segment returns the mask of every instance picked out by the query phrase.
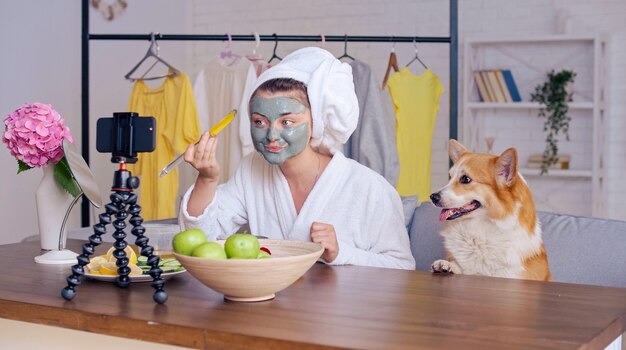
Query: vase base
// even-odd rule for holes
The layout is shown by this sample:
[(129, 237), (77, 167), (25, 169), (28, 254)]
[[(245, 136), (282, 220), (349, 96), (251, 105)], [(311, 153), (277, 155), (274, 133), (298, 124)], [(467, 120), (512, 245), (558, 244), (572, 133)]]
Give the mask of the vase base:
[(35, 257), (34, 259), (36, 263), (45, 264), (73, 264), (77, 263), (77, 258), (78, 254), (66, 249), (61, 250), (52, 250), (45, 253), (41, 255)]

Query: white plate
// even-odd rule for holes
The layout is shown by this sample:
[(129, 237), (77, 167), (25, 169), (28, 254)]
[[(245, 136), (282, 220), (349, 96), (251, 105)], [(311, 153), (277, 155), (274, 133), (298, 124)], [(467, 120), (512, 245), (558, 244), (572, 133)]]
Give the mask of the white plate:
[[(108, 275), (91, 274), (86, 272), (85, 275), (88, 278), (101, 281), (111, 282), (115, 282), (118, 276)], [(131, 282), (150, 282), (154, 279), (149, 275), (138, 275), (136, 276), (129, 276)], [(186, 269), (181, 271), (164, 273), (161, 274), (161, 279), (165, 280), (182, 273), (186, 272)]]

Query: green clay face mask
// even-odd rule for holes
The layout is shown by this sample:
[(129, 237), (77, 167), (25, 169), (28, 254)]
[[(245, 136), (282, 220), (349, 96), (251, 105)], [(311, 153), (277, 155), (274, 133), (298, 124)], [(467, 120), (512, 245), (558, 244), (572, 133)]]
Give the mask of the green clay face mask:
[[(300, 115), (306, 111), (306, 107), (300, 102), (292, 98), (282, 96), (278, 97), (266, 98), (257, 96), (252, 99), (250, 110), (251, 114), (256, 114), (267, 118), (262, 120), (251, 119), (251, 136), (256, 150), (261, 153), (268, 162), (272, 164), (278, 165), (302, 152), (307, 146), (309, 139), (309, 127), (308, 123), (296, 124), (292, 119), (284, 116), (293, 115)], [(280, 124), (274, 123), (281, 118)]]

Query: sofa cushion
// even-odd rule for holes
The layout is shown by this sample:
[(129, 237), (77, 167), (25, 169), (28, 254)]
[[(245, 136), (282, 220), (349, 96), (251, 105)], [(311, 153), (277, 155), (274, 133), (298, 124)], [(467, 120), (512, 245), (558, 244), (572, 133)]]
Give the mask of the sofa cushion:
[(438, 221), (438, 218), (440, 210), (429, 202), (422, 202), (419, 206), (415, 208), (412, 219), (410, 222), (409, 233), (411, 249), (416, 262), (416, 270), (431, 271), (431, 265), (434, 261), (445, 257), (445, 251), (442, 239), (438, 232), (442, 228), (442, 223)]
[(542, 227), (542, 234), (548, 257), (550, 267), (555, 281), (622, 287), (626, 287), (626, 222), (622, 221), (540, 212), (538, 213)]
[[(543, 212), (539, 212), (538, 216), (542, 225), (542, 235), (547, 252), (551, 271), (555, 281), (573, 283), (626, 287), (626, 221), (611, 220), (588, 217), (583, 217)], [(411, 247), (416, 263), (416, 270), (429, 271), (433, 261), (446, 257), (442, 239), (438, 233), (443, 224), (438, 221), (439, 209), (425, 201), (414, 211), (409, 230)]]

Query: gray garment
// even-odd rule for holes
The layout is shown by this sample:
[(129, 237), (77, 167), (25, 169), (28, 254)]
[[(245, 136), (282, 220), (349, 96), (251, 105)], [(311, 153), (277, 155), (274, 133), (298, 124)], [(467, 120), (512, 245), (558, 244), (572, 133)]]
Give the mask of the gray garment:
[(356, 94), (358, 99), (360, 115), (356, 129), (344, 146), (344, 152), (347, 157), (355, 160), (382, 175), (395, 188), (399, 175), (399, 163), (396, 143), (395, 120), (393, 116), (386, 115), (380, 93), (379, 83), (375, 78), (369, 65), (359, 60), (355, 60), (350, 63), (352, 70)]

